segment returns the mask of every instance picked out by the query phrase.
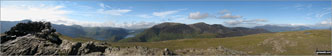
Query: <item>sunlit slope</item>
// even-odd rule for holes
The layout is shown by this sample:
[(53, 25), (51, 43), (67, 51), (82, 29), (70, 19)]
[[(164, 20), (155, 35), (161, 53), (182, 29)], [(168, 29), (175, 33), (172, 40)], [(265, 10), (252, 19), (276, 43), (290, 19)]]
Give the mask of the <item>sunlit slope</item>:
[(238, 37), (220, 38), (203, 38), (189, 39), (173, 40), (157, 42), (139, 42), (119, 43), (110, 43), (110, 45), (115, 46), (123, 47), (130, 46), (143, 46), (157, 48), (168, 48), (172, 50), (176, 49), (189, 48), (205, 48), (212, 47), (223, 46), (230, 49), (246, 52), (249, 54), (280, 54), (278, 55), (289, 54), (312, 55), (313, 55), (316, 49), (323, 50), (331, 50), (331, 31), (327, 30), (308, 30), (306, 31), (297, 31), (289, 32), (269, 33), (258, 34), (243, 36)]

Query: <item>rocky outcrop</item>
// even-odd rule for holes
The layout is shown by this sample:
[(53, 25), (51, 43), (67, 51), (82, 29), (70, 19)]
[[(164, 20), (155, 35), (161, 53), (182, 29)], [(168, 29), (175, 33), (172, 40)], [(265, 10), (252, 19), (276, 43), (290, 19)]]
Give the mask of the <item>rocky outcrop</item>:
[(55, 29), (52, 29), (49, 22), (28, 22), (26, 23), (20, 23), (10, 29), (10, 31), (5, 32), (5, 34), (1, 36), (1, 43), (0, 48), (1, 46), (1, 53), (3, 54), (18, 55), (23, 54), (27, 55), (44, 54), (56, 54), (56, 51), (60, 48), (56, 47), (59, 46), (62, 42), (63, 41), (59, 38), (58, 37), (59, 33), (57, 33), (56, 34)]
[(1, 43), (3, 43), (10, 40), (17, 39), (15, 38), (27, 35), (34, 35), (34, 36), (49, 40), (49, 41), (53, 42), (57, 44), (60, 44), (61, 42), (61, 41), (58, 37), (58, 36), (55, 32), (56, 30), (52, 28), (51, 27), (51, 23), (47, 22), (29, 22), (25, 23), (20, 23), (10, 29), (9, 31), (5, 32), (5, 35), (3, 36), (1, 36)]
[(125, 47), (127, 48), (112, 47), (106, 43), (96, 42), (91, 42), (93, 41), (83, 43), (79, 42), (73, 42), (59, 38), (60, 33), (57, 33), (55, 29), (52, 28), (49, 22), (29, 22), (25, 23), (20, 23), (15, 26), (8, 31), (3, 34), (0, 35), (1, 37), (1, 41), (0, 50), (1, 50), (0, 54), (3, 55), (169, 55), (168, 51), (164, 51), (160, 49), (154, 48), (138, 47), (140, 46), (134, 47)]
[(27, 23), (20, 23), (4, 34), (0, 34), (1, 38), (0, 53), (0, 55), (94, 55), (92, 56), (101, 55), (113, 56), (132, 55), (142, 55), (146, 56), (159, 55), (209, 55), (230, 54), (241, 54), (241, 53), (233, 51), (229, 51), (228, 49), (219, 48), (201, 49), (181, 49), (173, 51), (170, 50), (166, 48), (164, 49), (154, 48), (150, 48), (138, 46), (130, 47), (113, 47), (110, 45), (104, 42), (95, 42), (91, 41), (87, 42), (74, 42), (59, 38), (60, 33), (58, 33), (51, 27), (49, 22), (29, 22)]

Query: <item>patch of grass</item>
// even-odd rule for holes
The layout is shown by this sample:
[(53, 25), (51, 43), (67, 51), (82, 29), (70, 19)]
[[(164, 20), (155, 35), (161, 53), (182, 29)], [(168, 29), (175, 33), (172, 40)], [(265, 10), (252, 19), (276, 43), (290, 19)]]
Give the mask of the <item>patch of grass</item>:
[(315, 51), (315, 49), (324, 50), (331, 50), (331, 31), (327, 30), (308, 30), (304, 31), (298, 31), (286, 32), (268, 33), (256, 34), (244, 36), (235, 37), (219, 38), (197, 38), (189, 39), (171, 40), (155, 42), (133, 42), (115, 43), (113, 42), (108, 45), (122, 47), (138, 46), (142, 46), (154, 48), (168, 48), (172, 50), (186, 48), (207, 48), (212, 47), (223, 46), (230, 49), (246, 52), (249, 54), (265, 54), (292, 55), (313, 55)]

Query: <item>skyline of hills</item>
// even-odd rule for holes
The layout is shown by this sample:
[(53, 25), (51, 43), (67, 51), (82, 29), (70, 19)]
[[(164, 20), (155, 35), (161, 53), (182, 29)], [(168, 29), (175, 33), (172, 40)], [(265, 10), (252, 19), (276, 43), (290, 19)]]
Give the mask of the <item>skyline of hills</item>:
[[(113, 42), (127, 38), (135, 37), (141, 33), (145, 31), (152, 30), (148, 28), (136, 29), (128, 29), (112, 27), (83, 27), (79, 25), (72, 25), (70, 26), (66, 25), (50, 24), (61, 33), (67, 36), (73, 37), (78, 38), (76, 37), (83, 38), (90, 38), (98, 40), (115, 41)], [(207, 24), (203, 22), (197, 22), (199, 23), (191, 24), (186, 28), (190, 28), (188, 29), (184, 29), (182, 30), (195, 31), (192, 29), (196, 29), (194, 30), (197, 31), (197, 34), (201, 34), (210, 36), (211, 37), (224, 37), (226, 36), (217, 35), (212, 33), (217, 33), (218, 29), (217, 31), (216, 28), (221, 28), (225, 27), (225, 26), (218, 24)], [(285, 26), (269, 25), (265, 25), (263, 26), (257, 26), (250, 29), (261, 29), (267, 30), (271, 32), (275, 32), (294, 31), (309, 30), (313, 28), (302, 26)], [(23, 22), (28, 22), (32, 20), (23, 20), (21, 21), (0, 21), (2, 23), (1, 28), (1, 33), (2, 33), (10, 29), (10, 27), (11, 27), (18, 23)], [(161, 25), (164, 24), (170, 23), (170, 25), (173, 23), (169, 22), (165, 22), (167, 23), (162, 23), (150, 28), (152, 28), (158, 29), (156, 27), (157, 26), (164, 27), (167, 25)], [(181, 31), (180, 28), (184, 28), (181, 26), (178, 26), (179, 29), (175, 28), (174, 30), (171, 31)], [(231, 27), (229, 28), (240, 29), (245, 29), (247, 28), (240, 27)], [(181, 23), (174, 23), (175, 25)], [(164, 29), (159, 29), (157, 30), (162, 30)], [(178, 27), (176, 26), (171, 26), (174, 27)], [(237, 34), (240, 35), (244, 35), (242, 34)], [(228, 29), (226, 28), (225, 28), (226, 30)], [(203, 30), (205, 31), (200, 31)], [(230, 34), (225, 34), (228, 35)], [(185, 26), (187, 25), (183, 25)], [(191, 28), (192, 30), (190, 30)], [(192, 32), (191, 34), (193, 34)], [(212, 26), (209, 26), (210, 25)], [(249, 29), (251, 28), (248, 28)]]

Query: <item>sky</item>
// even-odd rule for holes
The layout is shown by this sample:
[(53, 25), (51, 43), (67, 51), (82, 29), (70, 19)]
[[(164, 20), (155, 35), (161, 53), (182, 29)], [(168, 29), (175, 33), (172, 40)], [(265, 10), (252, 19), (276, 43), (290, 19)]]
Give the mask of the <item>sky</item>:
[(56, 24), (73, 25), (80, 25), (86, 27), (111, 27), (134, 28), (147, 28), (159, 23), (168, 22), (174, 22), (187, 24), (191, 24), (200, 22), (204, 22), (208, 24), (220, 24), (231, 27), (251, 27), (263, 25), (274, 25), (297, 26), (324, 27), (327, 27), (331, 25), (331, 1), (327, 0), (328, 1), (1, 1), (1, 21), (18, 21), (28, 19), (34, 21), (48, 21)]

